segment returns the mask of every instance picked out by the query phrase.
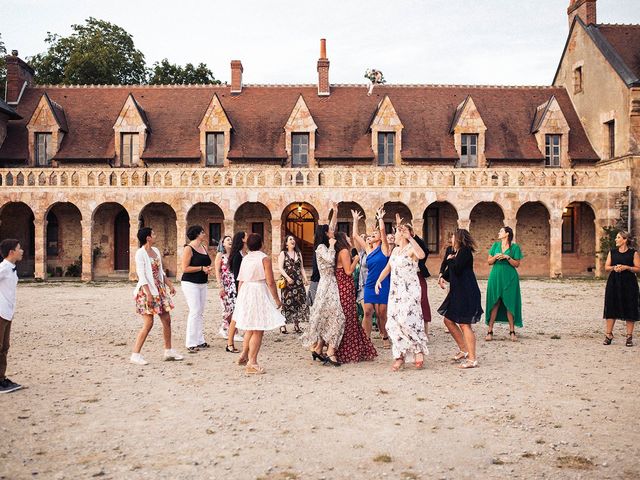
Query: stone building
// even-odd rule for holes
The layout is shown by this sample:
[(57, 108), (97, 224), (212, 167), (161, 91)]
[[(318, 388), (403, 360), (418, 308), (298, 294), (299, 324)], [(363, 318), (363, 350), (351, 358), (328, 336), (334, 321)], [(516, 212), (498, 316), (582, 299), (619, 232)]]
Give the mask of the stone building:
[(300, 240), (307, 261), (311, 255), (314, 226), (329, 221), (330, 201), (338, 201), (338, 229), (350, 231), (350, 209), (360, 209), (365, 216), (360, 229), (371, 229), (376, 207), (384, 204), (389, 228), (396, 211), (423, 233), (430, 251), (429, 266), (436, 271), (449, 234), (457, 227), (469, 228), (481, 247), (475, 269), (482, 275), (489, 271), (483, 258), (501, 226), (512, 225), (527, 257), (520, 270), (523, 275), (549, 276), (602, 274), (602, 258), (597, 254), (604, 227), (624, 221), (637, 226), (640, 167), (640, 70), (637, 54), (640, 49), (640, 26), (598, 25), (595, 20), (595, 0), (572, 0), (569, 7), (570, 33), (553, 86), (380, 85), (368, 97), (366, 86), (329, 84), (329, 60), (322, 40), (316, 85), (243, 85), (243, 63), (232, 60), (230, 86), (62, 86), (34, 85), (32, 69), (14, 51), (7, 59), (8, 80), (6, 102), (0, 103), (0, 237), (18, 237), (27, 249), (20, 275), (39, 278), (80, 273), (83, 280), (134, 276), (132, 265), (137, 243), (135, 235), (140, 225), (152, 226), (158, 235), (164, 263), (171, 276), (180, 274), (180, 257), (188, 224), (202, 224), (209, 234), (212, 250), (220, 236), (241, 230), (263, 234), (267, 251), (277, 255), (285, 235), (292, 233)]

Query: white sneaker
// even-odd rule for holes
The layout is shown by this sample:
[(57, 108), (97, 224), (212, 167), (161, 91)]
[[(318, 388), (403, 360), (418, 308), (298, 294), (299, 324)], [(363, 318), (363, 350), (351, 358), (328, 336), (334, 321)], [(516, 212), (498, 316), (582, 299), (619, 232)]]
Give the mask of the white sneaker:
[(173, 349), (168, 349), (170, 350), (165, 350), (163, 359), (165, 360), (163, 361), (171, 361), (175, 360), (176, 361), (183, 360), (184, 357), (179, 354)]
[(221, 327), (218, 333), (218, 336), (222, 338), (227, 339), (228, 335), (228, 331)]
[(130, 363), (136, 364), (139, 365), (147, 365), (148, 363), (140, 353), (132, 353), (130, 359)]
[(243, 336), (238, 334), (237, 334), (235, 335), (234, 336), (234, 342), (242, 342), (243, 340)]

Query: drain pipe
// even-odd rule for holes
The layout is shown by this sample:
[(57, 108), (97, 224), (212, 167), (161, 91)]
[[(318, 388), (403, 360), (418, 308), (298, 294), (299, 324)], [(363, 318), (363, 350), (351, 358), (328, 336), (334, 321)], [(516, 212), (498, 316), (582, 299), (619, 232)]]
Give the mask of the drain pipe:
[(633, 199), (631, 188), (630, 186), (627, 186), (628, 202), (628, 209), (627, 228), (627, 232), (631, 232), (632, 212), (632, 197)]

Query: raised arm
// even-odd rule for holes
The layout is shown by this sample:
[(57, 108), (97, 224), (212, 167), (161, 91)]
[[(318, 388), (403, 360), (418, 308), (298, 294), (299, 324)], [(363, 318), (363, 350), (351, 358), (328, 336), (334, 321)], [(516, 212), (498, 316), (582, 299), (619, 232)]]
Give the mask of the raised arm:
[(389, 244), (387, 239), (385, 227), (384, 223), (384, 219), (385, 211), (381, 206), (376, 213), (376, 219), (378, 223), (378, 228), (380, 232), (380, 235), (382, 243), (381, 248), (382, 252), (385, 256), (389, 257), (391, 253), (389, 248)]
[(329, 225), (329, 229), (335, 232), (337, 224), (338, 212), (338, 207), (337, 202), (333, 201), (331, 204), (333, 213), (333, 215)]
[(353, 224), (352, 233), (354, 242), (357, 249), (366, 251), (367, 248), (366, 243), (359, 235), (359, 221), (362, 217), (360, 213), (355, 210), (351, 210), (353, 220)]

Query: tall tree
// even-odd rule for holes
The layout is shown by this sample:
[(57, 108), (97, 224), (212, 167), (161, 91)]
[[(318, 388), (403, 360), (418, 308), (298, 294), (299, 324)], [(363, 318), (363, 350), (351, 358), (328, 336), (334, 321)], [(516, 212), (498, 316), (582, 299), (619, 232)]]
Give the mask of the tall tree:
[(220, 84), (221, 82), (214, 77), (212, 72), (205, 63), (201, 63), (195, 68), (193, 64), (187, 63), (183, 68), (179, 65), (170, 63), (166, 58), (160, 62), (156, 62), (150, 70), (149, 75), (149, 84)]
[(5, 59), (6, 53), (6, 48), (2, 39), (1, 34), (0, 35), (0, 88), (2, 89), (0, 92), (0, 98), (4, 99), (4, 95), (6, 82), (6, 63)]
[(49, 32), (45, 40), (49, 46), (47, 51), (31, 57), (29, 62), (35, 71), (35, 81), (40, 84), (137, 84), (144, 83), (146, 79), (146, 70), (144, 54), (135, 48), (133, 37), (119, 26), (91, 17), (82, 25), (72, 25), (73, 33), (65, 38)]

